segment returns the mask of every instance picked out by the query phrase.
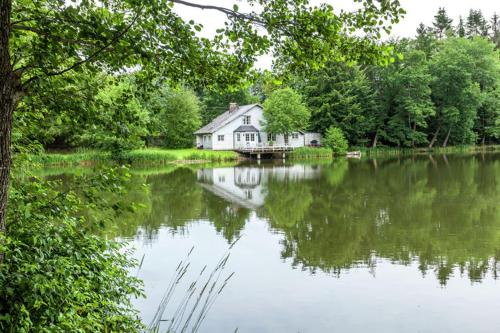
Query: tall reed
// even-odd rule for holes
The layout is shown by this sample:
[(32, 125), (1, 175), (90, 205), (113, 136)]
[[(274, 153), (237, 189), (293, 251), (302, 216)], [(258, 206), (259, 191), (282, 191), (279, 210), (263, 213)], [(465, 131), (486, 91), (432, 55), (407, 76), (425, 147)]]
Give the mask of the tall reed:
[(238, 239), (229, 246), (227, 251), (221, 258), (211, 272), (207, 273), (207, 266), (205, 265), (195, 279), (189, 283), (188, 287), (174, 311), (169, 316), (170, 318), (164, 319), (166, 308), (172, 302), (175, 291), (179, 284), (187, 275), (191, 265), (189, 260), (194, 248), (192, 248), (184, 259), (180, 261), (154, 316), (147, 328), (147, 333), (160, 333), (162, 322), (168, 322), (168, 326), (164, 332), (169, 333), (197, 332), (218, 297), (227, 285), (230, 279), (234, 276), (234, 271), (223, 278), (223, 274), (230, 256), (230, 251), (234, 246)]

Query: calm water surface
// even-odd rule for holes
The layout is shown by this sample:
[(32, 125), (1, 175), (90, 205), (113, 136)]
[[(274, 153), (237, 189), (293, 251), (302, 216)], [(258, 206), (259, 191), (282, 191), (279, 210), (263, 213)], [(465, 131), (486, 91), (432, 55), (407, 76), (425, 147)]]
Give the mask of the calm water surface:
[[(135, 257), (145, 259), (137, 275), (145, 281), (147, 298), (135, 301), (146, 324), (152, 319), (178, 263), (195, 246), (190, 258), (191, 266), (187, 280), (194, 278), (205, 264), (212, 268), (235, 239), (241, 237), (233, 248), (224, 274), (235, 273), (207, 316), (201, 332), (277, 332), (500, 332), (500, 263), (500, 154), (478, 155), (420, 156), (408, 158), (353, 160), (300, 164), (269, 163), (240, 165), (234, 167), (180, 168), (163, 172), (137, 172), (131, 183), (137, 186), (133, 199), (142, 203), (143, 209), (109, 227), (109, 235), (130, 240), (137, 250)], [(148, 192), (138, 191), (141, 183), (147, 184)]]

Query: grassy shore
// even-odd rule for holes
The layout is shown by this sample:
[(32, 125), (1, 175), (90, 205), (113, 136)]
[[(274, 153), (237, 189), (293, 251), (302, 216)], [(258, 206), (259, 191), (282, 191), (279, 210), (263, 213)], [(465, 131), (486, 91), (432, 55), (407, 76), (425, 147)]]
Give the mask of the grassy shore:
[(327, 158), (331, 158), (332, 156), (332, 151), (330, 148), (322, 147), (301, 147), (294, 149), (290, 154), (289, 152), (289, 157), (292, 159), (308, 159)]
[(148, 148), (129, 151), (124, 153), (119, 156), (114, 156), (112, 153), (93, 150), (80, 150), (69, 152), (50, 152), (42, 154), (27, 156), (31, 161), (43, 165), (65, 166), (74, 165), (89, 165), (102, 162), (107, 162), (118, 159), (134, 165), (149, 164), (183, 163), (196, 162), (221, 162), (234, 161), (238, 159), (238, 154), (231, 151), (222, 151), (198, 150), (193, 148), (181, 149), (170, 149)]
[(427, 154), (431, 153), (438, 154), (467, 153), (487, 152), (494, 151), (500, 151), (500, 145), (490, 145), (482, 146), (470, 145), (465, 146), (436, 147), (430, 148), (407, 148), (385, 147), (370, 148), (360, 147), (354, 147), (350, 150), (356, 150), (361, 151), (364, 156), (374, 157), (375, 156), (400, 156), (404, 155)]
[[(29, 160), (37, 164), (48, 166), (82, 166), (108, 162), (119, 159), (134, 166), (146, 165), (159, 165), (175, 163), (187, 164), (185, 163), (228, 162), (236, 161), (240, 158), (237, 153), (232, 151), (223, 151), (199, 150), (194, 148), (176, 149), (145, 148), (124, 153), (119, 156), (113, 156), (113, 153), (94, 150), (79, 150), (68, 152), (50, 152), (42, 154), (28, 156)], [(380, 147), (375, 149), (369, 148), (351, 147), (351, 151), (357, 150), (361, 151), (363, 157), (399, 156), (432, 153), (438, 154), (451, 153), (472, 153), (484, 151), (500, 151), (500, 145), (492, 145), (488, 146), (457, 146), (444, 148), (440, 147), (431, 149), (421, 148), (410, 149), (403, 148)], [(332, 158), (332, 151), (328, 148), (324, 148), (300, 147), (289, 153), (288, 158), (295, 160), (300, 160)]]

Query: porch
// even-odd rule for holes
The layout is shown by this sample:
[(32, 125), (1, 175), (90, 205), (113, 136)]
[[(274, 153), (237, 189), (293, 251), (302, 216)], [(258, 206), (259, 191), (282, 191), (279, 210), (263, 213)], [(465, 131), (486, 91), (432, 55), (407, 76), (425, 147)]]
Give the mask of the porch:
[(293, 151), (294, 147), (288, 145), (282, 146), (259, 144), (256, 146), (252, 146), (244, 147), (244, 146), (233, 149), (240, 154), (253, 158), (261, 159), (263, 157), (269, 157), (271, 156), (275, 158), (281, 158), (286, 159), (286, 153)]

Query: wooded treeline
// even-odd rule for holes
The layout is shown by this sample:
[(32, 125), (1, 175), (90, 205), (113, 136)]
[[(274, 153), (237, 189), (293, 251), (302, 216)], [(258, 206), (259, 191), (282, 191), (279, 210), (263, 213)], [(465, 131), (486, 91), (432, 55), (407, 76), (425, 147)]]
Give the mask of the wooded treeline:
[(341, 129), (351, 146), (432, 147), (438, 145), (495, 144), (500, 141), (500, 62), (498, 49), (500, 45), (500, 22), (496, 13), (489, 22), (478, 10), (471, 10), (465, 21), (461, 17), (455, 26), (442, 7), (436, 15), (432, 26), (427, 27), (422, 24), (416, 29), (416, 37), (411, 39), (394, 39), (389, 43), (400, 56), (391, 60), (387, 66), (349, 64), (333, 61), (323, 68), (305, 75), (297, 73), (278, 79), (270, 72), (260, 73), (254, 81), (241, 88), (228, 91), (213, 91), (195, 85), (175, 86), (166, 81), (148, 81), (136, 73), (126, 73), (115, 76), (83, 71), (49, 81), (50, 86), (41, 86), (20, 105), (23, 111), (16, 114), (17, 140), (24, 140), (23, 145), (37, 143), (46, 148), (88, 147), (109, 150), (124, 150), (154, 145), (176, 148), (192, 146), (194, 131), (227, 109), (229, 102), (244, 104), (262, 102), (276, 90), (285, 86), (292, 88), (302, 95), (311, 112), (310, 129), (324, 134), (333, 126)]

